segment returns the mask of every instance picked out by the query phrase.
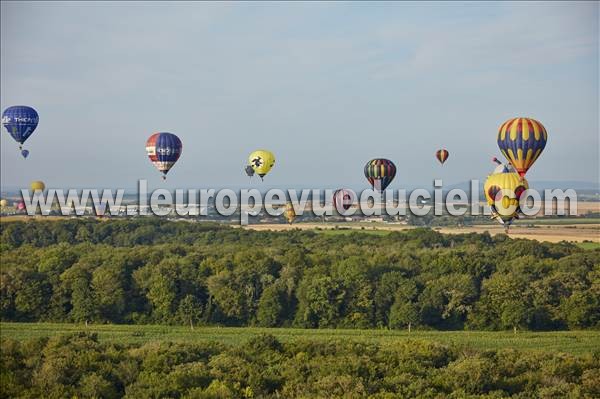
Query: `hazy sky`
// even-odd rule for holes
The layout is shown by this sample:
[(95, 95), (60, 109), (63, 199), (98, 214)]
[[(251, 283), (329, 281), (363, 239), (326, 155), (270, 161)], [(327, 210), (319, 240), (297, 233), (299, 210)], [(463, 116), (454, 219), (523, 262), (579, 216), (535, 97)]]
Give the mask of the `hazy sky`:
[[(387, 157), (396, 163), (399, 172), (391, 188), (429, 184), (437, 176), (450, 183), (485, 177), (493, 167), (489, 158), (500, 155), (496, 143), (497, 128), (508, 118), (527, 115), (542, 122), (550, 134), (546, 150), (527, 175), (530, 180), (599, 180), (599, 6), (597, 2), (575, 3), (339, 3), (95, 3), (1, 2), (1, 108), (24, 103), (35, 107), (41, 116), (39, 126), (26, 145), (32, 154), (23, 161), (14, 140), (1, 128), (1, 186), (27, 186), (32, 179), (42, 179), (51, 187), (135, 187), (138, 178), (147, 178), (152, 185), (162, 186), (159, 175), (145, 155), (145, 140), (155, 131), (176, 133), (184, 143), (183, 155), (168, 176), (166, 187), (197, 187), (250, 185), (242, 170), (249, 153), (256, 148), (273, 150), (278, 161), (264, 183), (277, 186), (330, 187), (366, 185), (362, 167), (370, 158)], [(434, 160), (434, 152), (444, 146), (451, 154), (443, 168)]]

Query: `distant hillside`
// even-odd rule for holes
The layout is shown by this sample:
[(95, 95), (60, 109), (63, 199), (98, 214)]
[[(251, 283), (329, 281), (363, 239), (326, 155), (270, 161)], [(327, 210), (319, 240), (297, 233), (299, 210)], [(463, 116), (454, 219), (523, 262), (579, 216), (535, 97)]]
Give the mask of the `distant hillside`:
[[(594, 192), (600, 192), (600, 183), (596, 182), (580, 181), (535, 181), (529, 181), (530, 187), (540, 190), (551, 189), (560, 189), (564, 190), (569, 189), (573, 189), (577, 191)], [(461, 189), (468, 191), (470, 188), (470, 182), (466, 181), (451, 185), (444, 186), (444, 190)], [(480, 180), (480, 190), (483, 189), (484, 180)]]
[[(529, 181), (530, 187), (538, 190), (553, 189), (574, 189), (580, 194), (586, 194), (590, 195), (600, 193), (600, 182), (561, 180), (543, 180), (535, 181)], [(197, 187), (194, 189), (205, 188), (213, 188), (217, 191), (224, 188), (229, 188), (238, 191), (243, 188), (250, 189), (258, 189), (264, 194), (270, 189), (277, 188), (285, 190), (295, 188), (300, 195), (301, 190), (305, 188), (309, 189), (332, 190), (340, 188), (336, 186), (326, 187), (309, 187), (305, 186), (289, 187), (264, 186), (258, 187), (249, 184), (246, 186), (216, 187)], [(427, 182), (419, 186), (413, 184), (405, 185), (400, 182), (394, 181), (389, 188), (394, 190), (403, 189), (410, 193), (413, 190), (420, 188), (428, 189), (433, 194), (433, 182)], [(9, 186), (2, 186), (0, 194), (0, 198), (10, 198), (14, 199), (20, 197), (20, 188)], [(442, 189), (446, 192), (452, 189), (461, 189), (467, 192), (470, 192), (470, 181), (465, 181), (453, 184), (445, 184)], [(137, 199), (137, 188), (125, 188), (124, 202), (129, 202)], [(357, 194), (366, 189), (369, 188), (368, 184), (358, 186), (348, 185), (344, 187), (354, 190)], [(479, 181), (480, 193), (483, 193), (483, 187), (485, 179)], [(151, 193), (154, 187), (149, 187), (148, 192)], [(313, 195), (308, 195), (310, 201)], [(117, 192), (114, 187), (112, 192)], [(65, 191), (69, 189), (62, 187)], [(82, 188), (74, 188), (79, 190)], [(182, 188), (186, 190), (190, 188)], [(104, 189), (100, 187), (99, 190)]]

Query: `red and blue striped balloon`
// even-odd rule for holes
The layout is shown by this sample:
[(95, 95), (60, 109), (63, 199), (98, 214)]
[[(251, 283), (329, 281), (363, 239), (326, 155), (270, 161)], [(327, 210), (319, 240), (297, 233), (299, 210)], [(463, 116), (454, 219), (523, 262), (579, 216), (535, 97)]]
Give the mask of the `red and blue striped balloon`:
[(149, 158), (154, 165), (163, 175), (163, 179), (166, 179), (166, 175), (178, 160), (182, 152), (182, 141), (174, 134), (166, 132), (154, 133), (149, 137), (146, 143), (146, 150)]

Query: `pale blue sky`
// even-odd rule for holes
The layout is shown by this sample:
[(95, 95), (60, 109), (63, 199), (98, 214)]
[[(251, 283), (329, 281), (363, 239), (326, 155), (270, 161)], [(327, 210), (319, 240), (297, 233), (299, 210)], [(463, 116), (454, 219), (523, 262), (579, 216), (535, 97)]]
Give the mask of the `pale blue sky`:
[[(26, 161), (20, 157), (16, 144), (3, 128), (1, 136), (1, 185), (26, 187), (31, 179), (43, 179), (50, 187), (134, 187), (138, 178), (148, 178), (152, 185), (162, 186), (159, 175), (145, 155), (145, 139), (155, 131), (175, 132), (184, 142), (183, 156), (169, 174), (166, 187), (196, 187), (249, 185), (242, 170), (248, 154), (256, 148), (270, 148), (278, 158), (276, 166), (264, 183), (272, 186), (364, 186), (363, 165), (373, 157), (387, 157), (397, 164), (399, 172), (391, 188), (429, 184), (437, 176), (450, 183), (485, 177), (493, 167), (489, 158), (499, 155), (495, 137), (500, 124), (510, 117), (527, 116), (540, 120), (550, 133), (546, 150), (527, 175), (530, 180), (599, 180), (599, 74), (598, 3), (349, 3), (101, 3), (1, 2), (1, 108), (23, 103), (38, 109), (41, 124), (25, 146), (32, 152)], [(434, 158), (434, 152), (444, 146), (452, 154), (443, 169)]]

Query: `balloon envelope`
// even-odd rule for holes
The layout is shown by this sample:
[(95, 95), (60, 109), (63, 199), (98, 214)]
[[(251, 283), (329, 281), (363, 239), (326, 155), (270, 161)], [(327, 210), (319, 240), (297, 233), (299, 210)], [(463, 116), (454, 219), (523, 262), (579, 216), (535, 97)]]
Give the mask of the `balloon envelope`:
[(275, 161), (275, 157), (273, 153), (267, 150), (258, 150), (251, 153), (248, 159), (248, 163), (258, 175), (262, 178), (271, 170), (274, 165)]
[(392, 161), (381, 158), (370, 160), (365, 166), (364, 171), (365, 176), (371, 185), (375, 190), (382, 191), (389, 185), (396, 175), (396, 167)]
[(149, 137), (146, 143), (146, 149), (148, 157), (154, 165), (163, 175), (163, 179), (179, 158), (182, 152), (182, 141), (174, 134), (166, 132), (154, 133)]
[(14, 140), (21, 144), (23, 144), (33, 133), (38, 125), (39, 119), (38, 113), (32, 108), (28, 106), (11, 106), (4, 111), (2, 115), (2, 123)]
[(343, 189), (339, 189), (334, 192), (333, 197), (333, 202), (334, 206), (339, 214), (343, 213), (349, 209), (356, 200), (356, 195), (353, 190)]
[(250, 177), (251, 177), (256, 173), (251, 165), (247, 165), (244, 170), (245, 170), (246, 174)]
[(519, 204), (519, 199), (525, 190), (529, 188), (527, 180), (516, 173), (496, 173), (489, 175), (484, 185), (484, 192), (487, 203), (497, 212), (499, 218), (505, 222), (509, 222), (517, 216), (517, 208)]
[(287, 202), (285, 210), (284, 215), (286, 219), (289, 224), (292, 224), (296, 217), (296, 214), (292, 203), (291, 202)]
[(446, 160), (447, 160), (449, 156), (449, 152), (445, 149), (441, 149), (436, 152), (436, 157), (441, 164), (444, 164)]
[(32, 192), (34, 192), (38, 190), (43, 191), (45, 190), (45, 185), (43, 181), (32, 181), (30, 185), (30, 188)]
[(520, 176), (524, 176), (528, 170), (535, 162), (545, 148), (547, 140), (547, 132), (543, 125), (539, 122), (530, 118), (513, 118), (502, 124), (498, 132), (497, 141), (499, 148), (508, 161), (509, 160)]

